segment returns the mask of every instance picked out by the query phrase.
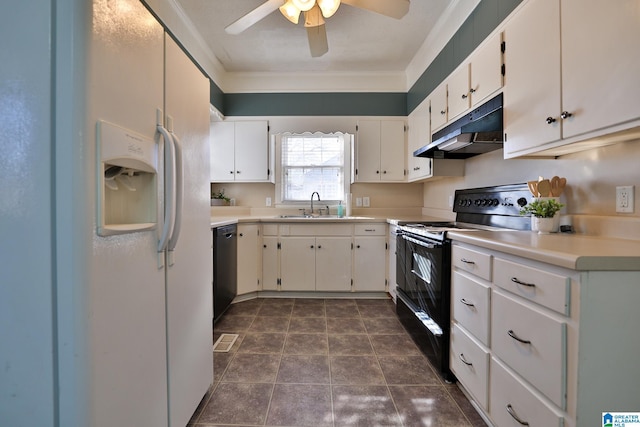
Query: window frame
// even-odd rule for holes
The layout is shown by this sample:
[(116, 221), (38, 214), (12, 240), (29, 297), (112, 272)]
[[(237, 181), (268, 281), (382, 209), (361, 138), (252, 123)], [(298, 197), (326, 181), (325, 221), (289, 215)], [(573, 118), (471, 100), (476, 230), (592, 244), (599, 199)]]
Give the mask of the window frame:
[(343, 139), (344, 160), (343, 171), (344, 175), (342, 197), (334, 200), (324, 199), (322, 194), (320, 194), (321, 201), (320, 206), (330, 205), (336, 205), (340, 202), (345, 203), (344, 195), (350, 192), (350, 186), (353, 182), (352, 169), (352, 162), (354, 134), (338, 132), (304, 132), (300, 133), (294, 132), (286, 132), (274, 135), (275, 147), (275, 203), (276, 207), (307, 207), (310, 205), (311, 193), (308, 200), (290, 201), (283, 200), (283, 193), (284, 171), (282, 154), (282, 139), (288, 137), (315, 137), (338, 136)]

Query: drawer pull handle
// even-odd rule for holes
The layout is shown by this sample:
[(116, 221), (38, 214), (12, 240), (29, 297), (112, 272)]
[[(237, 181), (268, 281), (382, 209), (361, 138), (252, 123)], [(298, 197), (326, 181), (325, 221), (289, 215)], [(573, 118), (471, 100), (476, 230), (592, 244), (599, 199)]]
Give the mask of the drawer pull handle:
[(512, 277), (511, 280), (513, 282), (520, 285), (531, 287), (535, 287), (536, 285), (532, 283), (528, 283), (520, 281), (520, 280), (515, 277)]
[(468, 366), (472, 366), (473, 365), (472, 363), (467, 361), (464, 356), (463, 353), (460, 353), (459, 358), (464, 364)]
[(507, 404), (506, 409), (510, 416), (520, 424), (524, 426), (529, 426), (529, 423), (520, 419), (515, 412), (511, 404)]
[(467, 306), (471, 307), (475, 307), (475, 305), (474, 304), (467, 301), (467, 300), (463, 298), (459, 300), (461, 301), (460, 302)]
[(513, 330), (509, 330), (508, 333), (509, 336), (514, 339), (524, 344), (531, 344), (531, 341), (522, 339), (515, 334)]
[(475, 263), (474, 261), (468, 260), (464, 258), (461, 258), (461, 262), (462, 262), (466, 264), (470, 264), (474, 265)]

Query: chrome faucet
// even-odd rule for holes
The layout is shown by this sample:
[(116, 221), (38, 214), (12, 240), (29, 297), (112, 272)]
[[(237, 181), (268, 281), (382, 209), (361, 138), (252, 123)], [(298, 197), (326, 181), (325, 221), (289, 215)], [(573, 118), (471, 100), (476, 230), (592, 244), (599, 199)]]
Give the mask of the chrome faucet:
[(313, 203), (314, 199), (314, 195), (317, 195), (317, 201), (319, 201), (321, 200), (319, 194), (319, 193), (314, 191), (311, 196), (311, 214), (315, 213), (314, 212)]

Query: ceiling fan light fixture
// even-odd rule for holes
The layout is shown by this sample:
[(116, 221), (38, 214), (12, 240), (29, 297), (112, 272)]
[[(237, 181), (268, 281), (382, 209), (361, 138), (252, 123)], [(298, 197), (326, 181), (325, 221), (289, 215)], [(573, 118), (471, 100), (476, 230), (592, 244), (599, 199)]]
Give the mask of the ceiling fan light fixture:
[(316, 27), (324, 24), (325, 22), (320, 9), (317, 5), (313, 5), (315, 6), (308, 11), (304, 12), (305, 20), (304, 27)]
[(298, 9), (305, 12), (310, 10), (315, 5), (316, 1), (314, 0), (290, 0)]
[(326, 18), (331, 17), (337, 10), (340, 5), (341, 1), (339, 0), (317, 0), (317, 3), (322, 12), (322, 15)]
[(284, 17), (294, 24), (298, 24), (300, 12), (300, 9), (296, 7), (292, 0), (287, 0), (287, 2), (279, 8), (280, 11)]

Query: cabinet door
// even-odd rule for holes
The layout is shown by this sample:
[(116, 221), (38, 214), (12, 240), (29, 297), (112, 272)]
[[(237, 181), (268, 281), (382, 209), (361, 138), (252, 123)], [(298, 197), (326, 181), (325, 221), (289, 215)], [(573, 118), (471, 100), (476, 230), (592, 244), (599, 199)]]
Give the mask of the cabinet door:
[(471, 59), (471, 71), (470, 69), (471, 82), (470, 87), (472, 107), (476, 106), (487, 100), (490, 96), (501, 88), (503, 83), (502, 74), (501, 32), (493, 36), (484, 43), (473, 55)]
[(315, 290), (319, 291), (351, 291), (351, 237), (316, 237), (316, 272), (315, 276), (316, 282)]
[(373, 121), (358, 121), (357, 136), (356, 144), (357, 150), (356, 182), (375, 182), (380, 181), (380, 160), (381, 138), (381, 129), (379, 120)]
[[(504, 35), (506, 43), (505, 60), (506, 70), (504, 92), (504, 158), (515, 157), (521, 151), (561, 139), (561, 127), (559, 115), (561, 109), (560, 64), (560, 13), (558, 0), (535, 0), (527, 3), (506, 25)], [(547, 117), (554, 121), (547, 124)]]
[(407, 152), (408, 180), (410, 182), (424, 178), (429, 176), (431, 172), (431, 159), (427, 158), (413, 156), (414, 151), (430, 143), (431, 139), (430, 112), (429, 114), (430, 99), (428, 98), (417, 108), (409, 115), (408, 122), (408, 148)]
[(448, 118), (447, 97), (447, 84), (443, 82), (431, 93), (431, 132), (436, 131), (447, 123)]
[(384, 292), (386, 288), (385, 278), (386, 252), (386, 237), (382, 236), (356, 236), (354, 239), (354, 291), (369, 291)]
[(242, 262), (238, 262), (237, 271), (237, 294), (240, 295), (257, 291), (259, 284), (259, 269), (261, 258), (259, 250), (259, 228), (258, 224), (239, 224), (237, 232), (238, 238), (237, 244), (238, 258)]
[(380, 151), (379, 155), (380, 161), (380, 179), (383, 181), (392, 181), (396, 182), (405, 180), (405, 125), (404, 121), (396, 120), (391, 121), (382, 121), (380, 125)]
[(241, 121), (235, 123), (235, 180), (249, 182), (264, 181), (268, 181), (268, 153), (269, 149), (267, 123), (266, 121)]
[(235, 126), (234, 122), (212, 122), (210, 128), (210, 178), (212, 182), (225, 182), (234, 181), (235, 177), (234, 150), (235, 130)]
[(262, 241), (263, 245), (262, 256), (262, 289), (272, 291), (278, 289), (278, 250), (277, 246), (278, 242), (278, 238), (274, 236), (263, 236)]
[(562, 0), (562, 69), (563, 111), (568, 111), (573, 116), (563, 121), (563, 137), (567, 138), (628, 121), (640, 118), (640, 86), (637, 81), (640, 74), (640, 57), (638, 53), (640, 37), (640, 0), (618, 0), (613, 4), (606, 0)]
[(281, 291), (314, 291), (316, 278), (315, 263), (315, 237), (287, 237), (281, 239), (280, 263), (281, 279)]
[(467, 111), (470, 107), (470, 74), (470, 64), (465, 62), (451, 74), (447, 80), (448, 86), (448, 108), (449, 120), (453, 120), (458, 116)]

